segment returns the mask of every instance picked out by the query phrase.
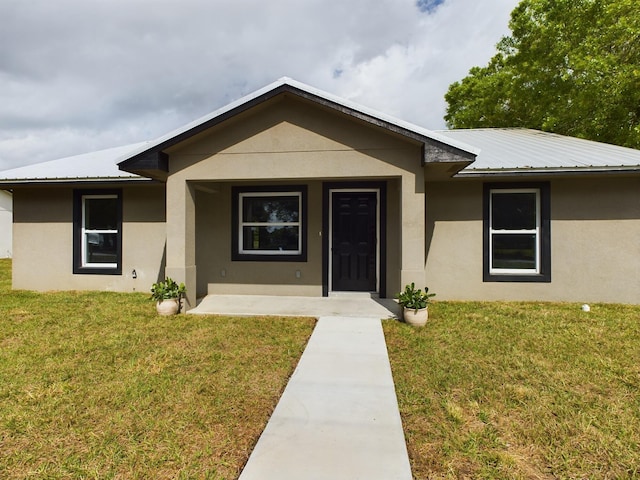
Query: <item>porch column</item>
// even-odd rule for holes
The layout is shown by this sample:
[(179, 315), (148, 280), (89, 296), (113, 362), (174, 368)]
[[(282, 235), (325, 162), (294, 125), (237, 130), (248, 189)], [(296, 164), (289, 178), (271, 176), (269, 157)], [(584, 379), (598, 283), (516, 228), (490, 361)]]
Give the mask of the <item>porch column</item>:
[(408, 284), (414, 282), (418, 288), (424, 288), (425, 279), (425, 203), (424, 180), (423, 175), (415, 174), (402, 176), (401, 193), (401, 243), (402, 247), (400, 280), (402, 289)]
[(166, 188), (166, 223), (167, 235), (165, 276), (172, 278), (179, 283), (183, 281), (186, 287), (185, 310), (196, 307), (197, 281), (195, 259), (195, 192), (193, 186), (183, 179), (169, 176)]

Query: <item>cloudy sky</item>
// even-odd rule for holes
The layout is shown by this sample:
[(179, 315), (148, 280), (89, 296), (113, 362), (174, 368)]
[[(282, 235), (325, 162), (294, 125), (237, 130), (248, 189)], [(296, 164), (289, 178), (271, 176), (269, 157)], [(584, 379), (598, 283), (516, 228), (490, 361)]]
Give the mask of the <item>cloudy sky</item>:
[(464, 77), (473, 65), (486, 65), (502, 35), (508, 34), (508, 18), (517, 0), (0, 0), (0, 170), (125, 144), (153, 139), (285, 76), (430, 129), (444, 128), (444, 97), (449, 84)]

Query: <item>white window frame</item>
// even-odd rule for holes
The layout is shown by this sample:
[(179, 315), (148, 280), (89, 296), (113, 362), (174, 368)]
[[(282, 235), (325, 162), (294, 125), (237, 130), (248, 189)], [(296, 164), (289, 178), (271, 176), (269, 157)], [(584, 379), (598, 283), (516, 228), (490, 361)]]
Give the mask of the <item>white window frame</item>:
[[(489, 273), (492, 275), (528, 275), (541, 273), (541, 189), (537, 188), (492, 188), (489, 192)], [(493, 228), (493, 199), (494, 194), (507, 194), (511, 193), (535, 193), (536, 197), (536, 226), (532, 229), (506, 230)], [(494, 234), (524, 234), (535, 235), (535, 253), (536, 263), (535, 268), (531, 269), (522, 268), (518, 269), (494, 268), (493, 263), (493, 242)]]
[(93, 263), (88, 261), (88, 239), (90, 234), (117, 234), (120, 232), (116, 229), (88, 229), (85, 227), (86, 223), (86, 200), (101, 199), (118, 199), (118, 194), (86, 194), (88, 195), (82, 195), (81, 203), (82, 201), (81, 240), (81, 267), (86, 268), (113, 269), (118, 268), (118, 263)]
[[(238, 252), (240, 255), (271, 256), (299, 256), (303, 254), (303, 231), (302, 227), (303, 223), (303, 195), (301, 191), (259, 191), (253, 192), (247, 191), (238, 193)], [(298, 201), (298, 221), (294, 222), (244, 222), (243, 217), (244, 197), (297, 197)], [(267, 250), (243, 249), (244, 227), (296, 227), (298, 230), (298, 246), (297, 250)]]

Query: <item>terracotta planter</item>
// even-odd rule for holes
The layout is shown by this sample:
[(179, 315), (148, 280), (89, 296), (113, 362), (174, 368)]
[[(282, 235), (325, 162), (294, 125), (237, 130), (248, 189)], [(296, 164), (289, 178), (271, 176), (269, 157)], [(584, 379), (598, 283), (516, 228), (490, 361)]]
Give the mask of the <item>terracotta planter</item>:
[(416, 326), (424, 326), (428, 319), (428, 308), (419, 309), (417, 310), (405, 307), (403, 311), (403, 315), (404, 321), (408, 324)]
[(174, 315), (178, 313), (179, 309), (179, 303), (178, 299), (166, 299), (157, 302), (156, 305), (157, 313), (161, 315)]

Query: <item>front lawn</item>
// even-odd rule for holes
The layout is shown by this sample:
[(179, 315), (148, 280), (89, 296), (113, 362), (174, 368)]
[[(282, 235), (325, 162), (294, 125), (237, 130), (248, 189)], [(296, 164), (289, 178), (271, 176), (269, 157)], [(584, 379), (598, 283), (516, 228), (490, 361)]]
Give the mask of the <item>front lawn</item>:
[(418, 479), (438, 478), (539, 479), (640, 478), (640, 306), (591, 305), (591, 312), (582, 312), (579, 304), (435, 302), (431, 307), (429, 322), (423, 329), (385, 320), (384, 328), (414, 476)]
[[(238, 475), (268, 419), (312, 332), (313, 319), (203, 317), (199, 316), (158, 317), (146, 294), (10, 291), (10, 260), (0, 260), (0, 478), (189, 478), (234, 479)], [(428, 326), (419, 329), (394, 321), (383, 321), (413, 472), (416, 479), (441, 478), (549, 479), (554, 478), (640, 478), (640, 306), (592, 305), (591, 312), (582, 312), (576, 304), (436, 302), (431, 306)]]
[(271, 318), (240, 318), (196, 316), (159, 317), (148, 295), (99, 292), (38, 293), (22, 291), (10, 292), (10, 260), (0, 260), (0, 479), (31, 478), (187, 478), (236, 479), (260, 435), (305, 346), (315, 322), (311, 319)]

